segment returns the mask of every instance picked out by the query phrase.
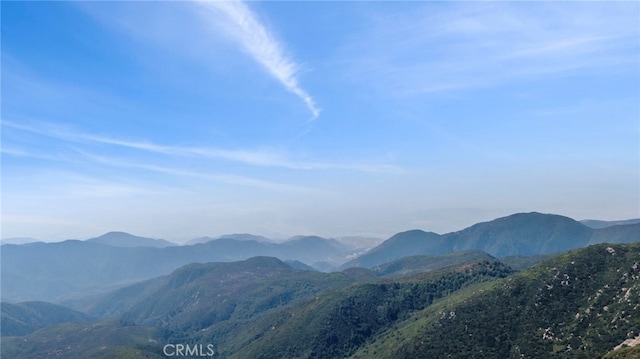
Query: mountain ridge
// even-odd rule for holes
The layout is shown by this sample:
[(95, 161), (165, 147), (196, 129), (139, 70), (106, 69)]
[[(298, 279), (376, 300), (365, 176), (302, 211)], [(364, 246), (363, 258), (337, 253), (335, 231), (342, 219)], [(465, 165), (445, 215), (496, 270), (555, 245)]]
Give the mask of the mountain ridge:
[(177, 244), (161, 239), (156, 239), (137, 236), (129, 233), (116, 231), (111, 231), (100, 236), (88, 239), (85, 241), (90, 242), (104, 244), (119, 247), (147, 247), (162, 248), (172, 246), (176, 246)]
[(565, 216), (530, 212), (528, 213), (518, 213), (488, 221), (475, 224), (459, 231), (443, 234), (414, 230), (398, 233), (383, 243), (360, 256), (342, 265), (341, 268), (352, 266), (370, 267), (397, 259), (409, 253), (414, 254), (434, 255), (463, 250), (481, 250), (495, 257), (518, 256), (531, 256), (557, 253), (607, 241), (614, 243), (625, 243), (640, 241), (640, 224), (618, 225), (594, 229)]

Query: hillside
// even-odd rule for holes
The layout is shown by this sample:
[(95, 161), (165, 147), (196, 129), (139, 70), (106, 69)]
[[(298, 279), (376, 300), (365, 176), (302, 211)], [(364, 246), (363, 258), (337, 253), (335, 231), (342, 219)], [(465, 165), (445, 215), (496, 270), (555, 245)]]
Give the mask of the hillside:
[(123, 326), (115, 321), (105, 321), (101, 322), (60, 324), (45, 328), (24, 337), (0, 337), (0, 357), (5, 358), (54, 359), (83, 359), (87, 358), (96, 359), (154, 359), (167, 358), (162, 353), (162, 345), (164, 338), (161, 330), (151, 327), (129, 326)]
[(369, 346), (361, 348), (353, 358), (369, 358), (373, 352), (377, 358), (411, 358), (450, 357), (454, 358), (563, 357), (595, 357), (604, 355), (626, 340), (639, 336), (640, 320), (640, 244), (624, 245), (602, 244), (570, 252), (500, 281), (462, 291), (398, 324), (398, 329), (388, 331)]
[(415, 312), (429, 306), (433, 301), (474, 283), (489, 281), (508, 275), (512, 271), (497, 261), (475, 261), (464, 265), (451, 267), (440, 271), (395, 281), (385, 281), (374, 283), (359, 284), (333, 291), (328, 291), (307, 302), (261, 319), (238, 330), (237, 334), (224, 337), (215, 337), (215, 331), (209, 331), (200, 338), (200, 342), (215, 341), (219, 343), (219, 352), (222, 357), (235, 358), (344, 358), (380, 333), (393, 327), (395, 323), (408, 317)]
[(412, 256), (407, 256), (385, 264), (373, 267), (372, 270), (378, 276), (385, 278), (394, 278), (403, 277), (462, 264), (468, 262), (480, 260), (494, 260), (496, 259), (482, 251), (461, 251), (435, 256), (418, 255)]
[(459, 231), (442, 235), (416, 230), (399, 233), (359, 257), (344, 264), (340, 267), (361, 266), (370, 268), (409, 255), (437, 255), (454, 251), (479, 250), (499, 258), (510, 256), (530, 257), (531, 256), (561, 253), (568, 250), (599, 243), (628, 243), (640, 241), (640, 224), (631, 224), (614, 226), (598, 229), (593, 229), (570, 218), (562, 216), (532, 212), (516, 214), (477, 224)]
[(54, 324), (76, 322), (87, 322), (95, 319), (84, 313), (73, 310), (72, 309), (44, 302), (26, 302), (14, 304), (3, 302), (0, 305), (1, 314), (0, 319), (0, 336), (19, 336), (28, 334), (40, 329)]
[(453, 249), (444, 242), (442, 236), (432, 232), (427, 232), (420, 230), (412, 230), (397, 234), (360, 256), (342, 265), (341, 268), (358, 267), (364, 267), (368, 268), (390, 262), (397, 259), (407, 256), (420, 254), (431, 255), (443, 254), (451, 251)]
[(352, 283), (352, 279), (341, 273), (321, 273), (294, 269), (276, 258), (266, 257), (255, 257), (244, 261), (228, 263), (191, 264), (180, 268), (167, 276), (151, 280), (118, 290), (105, 297), (88, 310), (93, 315), (107, 317), (118, 315), (124, 323), (162, 327), (173, 330), (199, 330), (221, 321), (234, 320), (243, 320), (277, 307), (293, 303), (299, 299), (330, 288), (343, 287)]

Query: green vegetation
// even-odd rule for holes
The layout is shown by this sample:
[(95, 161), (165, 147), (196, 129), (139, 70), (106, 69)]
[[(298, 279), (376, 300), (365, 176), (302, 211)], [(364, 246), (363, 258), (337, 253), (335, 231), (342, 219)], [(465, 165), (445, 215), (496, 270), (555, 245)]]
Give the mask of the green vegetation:
[(234, 358), (269, 358), (280, 357), (339, 358), (344, 357), (366, 343), (371, 338), (390, 327), (399, 320), (406, 318), (412, 313), (428, 306), (436, 299), (447, 295), (467, 285), (506, 276), (513, 272), (498, 261), (482, 260), (440, 271), (397, 281), (386, 281), (378, 283), (357, 284), (343, 289), (327, 292), (299, 306), (287, 310), (278, 322), (272, 322), (271, 328), (230, 356)]
[(545, 255), (525, 256), (509, 256), (499, 259), (504, 263), (516, 271), (520, 271), (531, 267), (537, 264), (549, 259), (554, 256), (550, 254), (543, 254)]
[(103, 359), (120, 358), (161, 358), (162, 344), (163, 340), (161, 331), (155, 328), (134, 326), (121, 326), (115, 321), (107, 321), (103, 322), (64, 324), (51, 326), (33, 333), (25, 337), (1, 337), (1, 358), (28, 358), (32, 359), (49, 358), (84, 359), (89, 358)]
[(4, 302), (0, 304), (1, 311), (0, 324), (0, 334), (3, 336), (16, 336), (28, 334), (38, 329), (55, 324), (73, 322), (87, 322), (93, 319), (90, 315), (61, 306), (44, 302), (25, 302), (14, 304)]
[(269, 257), (255, 257), (244, 261), (224, 263), (190, 264), (179, 269), (170, 275), (117, 291), (106, 297), (91, 309), (91, 314), (107, 316), (119, 313), (124, 323), (155, 326), (178, 332), (197, 330), (208, 327), (221, 321), (246, 320), (260, 313), (279, 307), (294, 304), (298, 300), (327, 289), (343, 287), (353, 283), (353, 279), (342, 273), (325, 273), (296, 270), (275, 258)]
[(498, 357), (502, 358), (531, 357), (593, 358), (607, 354), (626, 339), (635, 338), (640, 327), (640, 244), (627, 245), (598, 245), (568, 253), (498, 282), (475, 288), (473, 292), (463, 291), (455, 294), (398, 325), (400, 329), (385, 333), (371, 347), (363, 348), (353, 357), (366, 358), (374, 350), (378, 358), (475, 358)]
[(404, 257), (372, 268), (375, 274), (381, 277), (390, 278), (404, 277), (427, 271), (439, 269), (477, 260), (494, 260), (495, 258), (482, 251), (459, 251), (435, 256), (417, 255)]

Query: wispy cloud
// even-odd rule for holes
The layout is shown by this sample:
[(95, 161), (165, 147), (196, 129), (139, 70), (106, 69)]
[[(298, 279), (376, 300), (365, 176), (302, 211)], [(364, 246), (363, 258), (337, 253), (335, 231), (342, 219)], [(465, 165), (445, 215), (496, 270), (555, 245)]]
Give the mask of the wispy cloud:
[(298, 78), (299, 65), (286, 55), (284, 47), (275, 37), (260, 21), (247, 5), (240, 1), (206, 1), (202, 0), (198, 2), (211, 23), (217, 23), (219, 18), (216, 13), (223, 13), (229, 21), (224, 24), (224, 28), (242, 47), (248, 53), (259, 63), (290, 92), (294, 94), (302, 100), (312, 113), (314, 119), (319, 116), (320, 110), (311, 96), (300, 86)]
[(328, 192), (318, 189), (305, 187), (268, 181), (237, 175), (221, 173), (201, 172), (173, 167), (164, 166), (130, 161), (109, 157), (95, 155), (85, 152), (81, 153), (91, 161), (114, 167), (136, 169), (174, 176), (194, 178), (250, 187), (282, 191), (287, 191), (324, 193)]
[[(156, 154), (180, 157), (192, 157), (224, 160), (254, 166), (280, 168), (296, 170), (346, 170), (375, 173), (400, 173), (406, 171), (395, 165), (383, 163), (341, 163), (292, 160), (282, 153), (264, 150), (233, 150), (209, 147), (197, 147), (162, 145), (147, 141), (124, 140), (105, 136), (90, 134), (72, 130), (59, 125), (53, 125), (45, 123), (34, 125), (21, 124), (3, 119), (0, 123), (4, 127), (20, 130), (64, 141), (85, 144), (101, 144), (121, 147)], [(19, 153), (19, 149), (15, 148), (11, 151), (17, 155), (27, 155)]]

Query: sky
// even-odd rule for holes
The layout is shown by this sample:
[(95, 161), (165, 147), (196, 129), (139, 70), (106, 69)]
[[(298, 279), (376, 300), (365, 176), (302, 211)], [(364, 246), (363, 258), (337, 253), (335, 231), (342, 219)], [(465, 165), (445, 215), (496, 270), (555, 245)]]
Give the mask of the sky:
[(251, 233), (279, 239), (295, 235), (386, 237), (413, 228), (445, 233), (514, 213), (535, 211), (585, 219), (617, 220), (640, 217), (640, 2), (555, 2), (217, 1), (8, 2), (1, 6), (1, 238), (30, 237), (48, 241), (91, 238), (112, 230), (177, 241), (233, 233)]

